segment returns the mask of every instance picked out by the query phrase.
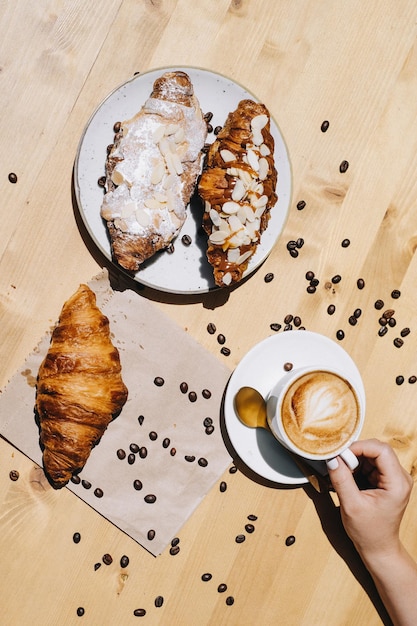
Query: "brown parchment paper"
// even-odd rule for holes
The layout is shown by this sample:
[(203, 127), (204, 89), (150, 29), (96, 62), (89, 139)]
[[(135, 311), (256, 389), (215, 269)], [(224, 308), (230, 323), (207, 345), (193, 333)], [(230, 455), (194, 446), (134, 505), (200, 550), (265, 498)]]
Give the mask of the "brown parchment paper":
[[(80, 476), (80, 484), (69, 483), (66, 487), (153, 554), (161, 553), (225, 470), (231, 460), (222, 439), (219, 420), (222, 397), (231, 371), (159, 310), (155, 305), (131, 290), (113, 291), (106, 272), (90, 280), (89, 286), (96, 293), (98, 306), (109, 319), (113, 342), (119, 350), (124, 381), (129, 391), (129, 397), (120, 415), (110, 424), (101, 441), (93, 450)], [(34, 417), (35, 379), (50, 342), (50, 332), (47, 332), (36, 349), (31, 354), (0, 395), (0, 433), (16, 447), (36, 463), (42, 466), (42, 455), (39, 443), (39, 431)], [(145, 459), (136, 454), (134, 464), (128, 464), (129, 446), (133, 443), (148, 450)], [(193, 402), (179, 389), (182, 382), (188, 383), (188, 390), (196, 393), (197, 399)], [(207, 416), (212, 418), (214, 427), (213, 434), (207, 434), (203, 422)], [(155, 503), (147, 503), (144, 498), (149, 494), (157, 496)], [(135, 490), (132, 483), (137, 479), (142, 482), (142, 490)], [(126, 451), (126, 459), (120, 460), (116, 454), (119, 449)], [(153, 382), (156, 377), (164, 378), (164, 384), (159, 387)], [(155, 530), (154, 540), (148, 540), (148, 530)], [(93, 493), (98, 488), (104, 492), (100, 499)], [(154, 442), (148, 435), (153, 431), (159, 435)], [(203, 396), (202, 390), (211, 391), (210, 399)], [(162, 444), (167, 437), (171, 441), (166, 449)], [(92, 488), (86, 489), (82, 481), (88, 481)], [(186, 461), (185, 456), (195, 457), (195, 461)], [(176, 449), (176, 455), (171, 454), (172, 447)]]

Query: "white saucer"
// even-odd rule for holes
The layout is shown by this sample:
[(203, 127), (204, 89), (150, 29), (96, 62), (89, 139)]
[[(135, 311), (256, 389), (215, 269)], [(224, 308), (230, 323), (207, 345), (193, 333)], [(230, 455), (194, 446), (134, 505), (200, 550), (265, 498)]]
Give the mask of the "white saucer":
[[(74, 188), (80, 215), (87, 230), (95, 244), (108, 260), (113, 261), (106, 226), (100, 215), (100, 210), (104, 191), (98, 184), (98, 179), (103, 176), (106, 157), (106, 147), (113, 142), (114, 136), (113, 126), (115, 122), (128, 119), (137, 113), (151, 93), (154, 81), (166, 71), (175, 69), (185, 71), (191, 78), (197, 98), (204, 113), (213, 112), (212, 127), (223, 126), (229, 112), (236, 108), (240, 100), (248, 98), (259, 101), (252, 93), (231, 79), (207, 70), (188, 67), (170, 68), (162, 68), (137, 75), (117, 88), (100, 104), (87, 123), (80, 140), (74, 166)], [(192, 201), (189, 208), (187, 219), (174, 243), (174, 253), (163, 251), (144, 263), (133, 278), (139, 283), (166, 292), (180, 294), (195, 294), (207, 292), (215, 288), (212, 269), (206, 258), (207, 238), (201, 234), (201, 222), (202, 210), (198, 203)], [(292, 184), (291, 171), (287, 148), (277, 123), (271, 117), (271, 132), (275, 143), (274, 156), (278, 177), (277, 190), (278, 200), (271, 212), (269, 223), (244, 275), (246, 277), (253, 273), (269, 255), (284, 227), (290, 206)], [(181, 240), (183, 235), (189, 235), (192, 245), (184, 245)], [(207, 143), (215, 139), (214, 133), (207, 135)], [(122, 272), (121, 266), (114, 264)]]
[(337, 343), (325, 336), (313, 332), (291, 330), (269, 337), (253, 347), (243, 358), (234, 371), (229, 381), (225, 397), (224, 410), (225, 424), (232, 446), (241, 460), (258, 475), (275, 483), (289, 485), (301, 485), (307, 483), (306, 479), (274, 436), (264, 429), (246, 427), (239, 419), (234, 408), (234, 398), (238, 390), (244, 386), (254, 387), (266, 398), (270, 390), (285, 372), (284, 363), (292, 363), (294, 368), (312, 365), (333, 367), (344, 372), (356, 387), (365, 412), (365, 392), (361, 376), (355, 363), (346, 351)]

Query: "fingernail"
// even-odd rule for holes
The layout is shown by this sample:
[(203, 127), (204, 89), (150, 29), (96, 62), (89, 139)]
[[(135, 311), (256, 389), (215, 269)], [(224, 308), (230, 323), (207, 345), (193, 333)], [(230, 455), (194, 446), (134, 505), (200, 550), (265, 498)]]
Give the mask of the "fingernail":
[(334, 470), (338, 468), (339, 464), (338, 459), (336, 458), (331, 458), (333, 459), (326, 460), (327, 468), (330, 470)]

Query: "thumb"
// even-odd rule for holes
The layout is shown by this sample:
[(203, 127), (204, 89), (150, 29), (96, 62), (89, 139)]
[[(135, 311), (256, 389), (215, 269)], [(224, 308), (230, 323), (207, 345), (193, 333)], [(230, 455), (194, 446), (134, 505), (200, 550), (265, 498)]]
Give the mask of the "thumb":
[(349, 467), (344, 463), (340, 456), (332, 459), (327, 463), (327, 468), (332, 485), (338, 496), (341, 504), (356, 497), (358, 492), (358, 488)]

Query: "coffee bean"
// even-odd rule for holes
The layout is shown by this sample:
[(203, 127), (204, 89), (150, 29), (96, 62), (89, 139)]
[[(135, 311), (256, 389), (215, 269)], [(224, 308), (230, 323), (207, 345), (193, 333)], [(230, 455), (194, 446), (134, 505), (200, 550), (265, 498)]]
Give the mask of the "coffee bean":
[(388, 320), (384, 317), (380, 317), (378, 321), (381, 326), (386, 326), (388, 322)]
[(312, 278), (310, 282), (310, 286), (317, 287), (319, 285), (319, 281), (316, 277)]
[(151, 431), (149, 434), (149, 437), (151, 441), (156, 441), (158, 437), (158, 435), (155, 431)]
[(409, 377), (408, 382), (410, 384), (415, 384), (417, 381), (417, 376), (413, 375)]
[(308, 292), (306, 293), (312, 294), (316, 292), (316, 287), (313, 285), (309, 285), (306, 290)]
[(290, 546), (294, 544), (295, 542), (295, 536), (293, 535), (291, 535), (286, 538), (285, 543), (286, 546)]
[(118, 449), (116, 454), (119, 459), (122, 460), (126, 457), (126, 452), (122, 449)]
[(127, 458), (128, 462), (129, 465), (133, 465), (135, 463), (136, 459), (136, 458), (135, 454), (131, 453), (130, 453)]
[(113, 129), (116, 134), (121, 131), (121, 122), (119, 121), (114, 123)]
[(351, 316), (350, 316), (348, 320), (350, 325), (354, 326), (355, 325), (357, 324), (357, 318), (353, 315)]
[(334, 284), (336, 284), (340, 282), (342, 278), (340, 275), (336, 275), (332, 277), (331, 282)]
[(300, 237), (300, 238), (297, 239), (296, 243), (296, 247), (299, 249), (303, 247), (304, 243), (304, 239)]
[(280, 330), (281, 326), (281, 324), (277, 323), (271, 323), (270, 325), (270, 329), (276, 332)]
[(284, 320), (285, 324), (289, 324), (291, 323), (293, 319), (293, 315), (289, 314), (285, 316)]
[(298, 202), (296, 206), (299, 211), (303, 210), (305, 208), (306, 204), (307, 203), (303, 200), (302, 200)]
[(226, 340), (225, 336), (223, 334), (219, 334), (217, 337), (217, 340), (220, 345), (221, 345), (225, 344)]
[(374, 305), (375, 309), (380, 310), (384, 307), (384, 302), (380, 299), (379, 299), (375, 301)]
[(133, 611), (134, 616), (141, 617), (146, 615), (146, 610), (143, 608), (138, 608)]
[(286, 246), (289, 251), (296, 249), (297, 245), (297, 242), (295, 240), (291, 240), (287, 242)]
[(172, 447), (174, 448), (171, 448), (170, 453), (171, 456), (175, 456), (177, 451), (176, 452), (176, 448)]
[(323, 133), (327, 132), (327, 131), (329, 127), (329, 121), (326, 120), (322, 122), (321, 126), (321, 130)]
[(96, 571), (100, 568), (102, 564), (99, 562), (98, 562), (94, 564), (94, 570)]
[(236, 465), (232, 465), (229, 469), (229, 473), (232, 474), (236, 473), (238, 469)]
[(77, 610), (77, 616), (81, 616), (80, 617), (84, 615), (85, 613), (85, 609), (82, 607), (78, 607)]
[(123, 555), (120, 560), (120, 565), (122, 569), (126, 568), (129, 564), (129, 558), (127, 555)]
[(198, 459), (198, 465), (200, 465), (202, 467), (207, 467), (208, 463), (207, 459), (206, 459), (202, 457)]
[(163, 386), (165, 381), (164, 380), (162, 377), (158, 376), (154, 378), (154, 384), (159, 387)]
[(400, 348), (403, 344), (404, 343), (402, 339), (400, 338), (395, 338), (393, 342), (394, 346), (398, 348)]
[(8, 178), (9, 182), (13, 184), (17, 183), (18, 177), (17, 179), (17, 175), (14, 172), (10, 172), (12, 173), (9, 173)]
[(212, 574), (208, 572), (202, 574), (201, 579), (205, 582), (207, 582), (212, 579)]
[(113, 560), (112, 556), (109, 554), (107, 553), (103, 555), (102, 560), (105, 565), (109, 565), (112, 564)]
[(151, 529), (150, 529), (147, 534), (147, 536), (148, 540), (152, 541), (155, 537), (156, 533), (155, 530)]
[(254, 525), (252, 524), (246, 524), (245, 527), (246, 532), (251, 533), (253, 533), (255, 529)]
[(104, 188), (106, 184), (106, 176), (102, 176), (98, 178), (97, 182), (98, 186)]
[(76, 474), (77, 475), (73, 475), (70, 480), (74, 484), (80, 484), (81, 480), (81, 478)]
[(395, 310), (391, 309), (387, 309), (383, 314), (383, 317), (387, 320), (393, 316), (395, 314)]
[(173, 254), (175, 250), (175, 247), (173, 243), (171, 242), (167, 248), (165, 249), (168, 254)]
[(220, 492), (223, 493), (227, 490), (227, 483), (225, 481), (221, 481), (219, 487)]
[(109, 154), (114, 147), (114, 144), (108, 144), (106, 148), (107, 154)]
[(216, 327), (214, 323), (209, 323), (207, 326), (207, 330), (209, 334), (215, 334), (216, 330)]
[(202, 396), (206, 399), (210, 399), (212, 394), (210, 390), (206, 389), (203, 389), (202, 392)]
[(296, 328), (300, 327), (301, 323), (301, 318), (299, 316), (295, 316), (293, 320), (293, 323)]
[(100, 488), (96, 488), (94, 491), (94, 495), (98, 498), (102, 498), (104, 494), (103, 490)]
[(294, 258), (297, 258), (299, 255), (299, 253), (297, 249), (292, 249), (288, 252), (290, 252), (290, 256)]
[(75, 532), (73, 535), (73, 541), (76, 545), (77, 544), (81, 541), (81, 536), (79, 532)]
[(157, 596), (154, 601), (155, 607), (159, 608), (163, 606), (164, 600), (163, 596)]
[(391, 317), (388, 321), (388, 325), (391, 327), (395, 327), (397, 322), (396, 323), (396, 319), (393, 317)]
[(91, 484), (90, 482), (84, 479), (84, 480), (81, 481), (82, 486), (86, 489), (90, 489), (92, 485)]
[(143, 484), (142, 483), (139, 479), (136, 479), (133, 481), (133, 485), (134, 489), (139, 491), (140, 490), (143, 488)]
[(184, 235), (183, 235), (181, 239), (182, 243), (186, 246), (190, 246), (192, 242), (192, 240), (190, 236), (186, 234)]
[(226, 356), (230, 356), (231, 352), (231, 350), (230, 349), (226, 347), (222, 347), (220, 351), (222, 355)]
[(397, 299), (401, 296), (401, 292), (397, 289), (396, 289), (391, 292), (391, 296), (393, 299)]
[(381, 326), (381, 327), (378, 332), (378, 335), (382, 337), (383, 336), (388, 332), (388, 327), (386, 326)]
[(264, 278), (265, 283), (270, 283), (274, 278), (274, 274), (271, 272), (270, 272), (266, 274)]
[(404, 382), (404, 377), (401, 375), (400, 375), (396, 377), (396, 384), (398, 385), (402, 385)]
[(346, 238), (347, 239), (343, 239), (342, 243), (341, 241), (341, 245), (344, 249), (345, 248), (349, 247), (350, 243), (350, 240)]
[(9, 476), (10, 480), (14, 481), (14, 482), (18, 480), (19, 478), (19, 472), (16, 470), (12, 470), (9, 472)]
[(224, 593), (227, 589), (227, 584), (223, 583), (222, 583), (218, 585), (217, 590), (220, 593)]
[(176, 545), (178, 546), (171, 547), (169, 551), (170, 554), (172, 555), (176, 555), (178, 554), (180, 550), (180, 546)]
[(362, 314), (362, 310), (360, 308), (356, 308), (358, 309), (355, 309), (354, 314), (353, 312), (354, 317), (358, 319), (361, 315)]
[(190, 391), (188, 395), (189, 401), (195, 403), (197, 399), (197, 395), (195, 391)]
[(163, 442), (162, 443), (163, 448), (168, 448), (170, 444), (170, 439), (168, 438), (164, 438)]
[(139, 445), (135, 443), (131, 443), (129, 446), (130, 451), (133, 453), (137, 454), (139, 451)]
[(213, 131), (215, 135), (218, 135), (222, 129), (222, 126), (216, 126)]
[(187, 462), (194, 462), (196, 457), (193, 455), (185, 455), (184, 458)]
[(226, 599), (226, 605), (231, 606), (234, 604), (234, 600), (233, 596), (228, 596)]
[(181, 382), (180, 387), (180, 389), (181, 393), (186, 394), (188, 391), (188, 386), (187, 382)]
[(246, 538), (244, 534), (238, 534), (235, 538), (236, 543), (242, 543), (244, 542)]
[(347, 170), (349, 166), (349, 162), (345, 160), (343, 160), (340, 165), (339, 168), (340, 173), (345, 173)]
[(405, 337), (409, 335), (411, 331), (410, 332), (410, 328), (406, 327), (402, 329), (400, 333), (401, 337)]
[(311, 271), (307, 271), (305, 275), (306, 280), (310, 281), (314, 279), (315, 275), (315, 273), (314, 272), (310, 270)]
[(343, 330), (339, 329), (336, 334), (337, 339), (339, 340), (343, 340), (345, 336), (345, 334)]
[(333, 315), (336, 309), (336, 308), (334, 304), (332, 304), (328, 306), (327, 311), (327, 312), (329, 315)]
[(156, 497), (154, 494), (149, 494), (145, 496), (144, 499), (145, 502), (150, 504), (155, 503), (157, 498)]
[(287, 372), (292, 370), (293, 366), (293, 364), (288, 362), (284, 364), (284, 367), (283, 365), (285, 371), (287, 371)]
[(139, 425), (141, 426), (143, 424), (144, 420), (144, 416), (142, 415), (141, 414), (138, 418)]
[(251, 514), (247, 516), (247, 519), (251, 521), (255, 521), (259, 518), (256, 515), (252, 514)]
[(365, 286), (365, 282), (363, 278), (359, 278), (357, 281), (357, 285), (358, 289), (362, 290)]
[(175, 547), (176, 546), (180, 543), (180, 539), (178, 537), (174, 537), (171, 541), (171, 546)]
[(143, 459), (147, 457), (148, 452), (146, 447), (144, 446), (142, 446), (139, 450), (139, 455), (141, 459)]

